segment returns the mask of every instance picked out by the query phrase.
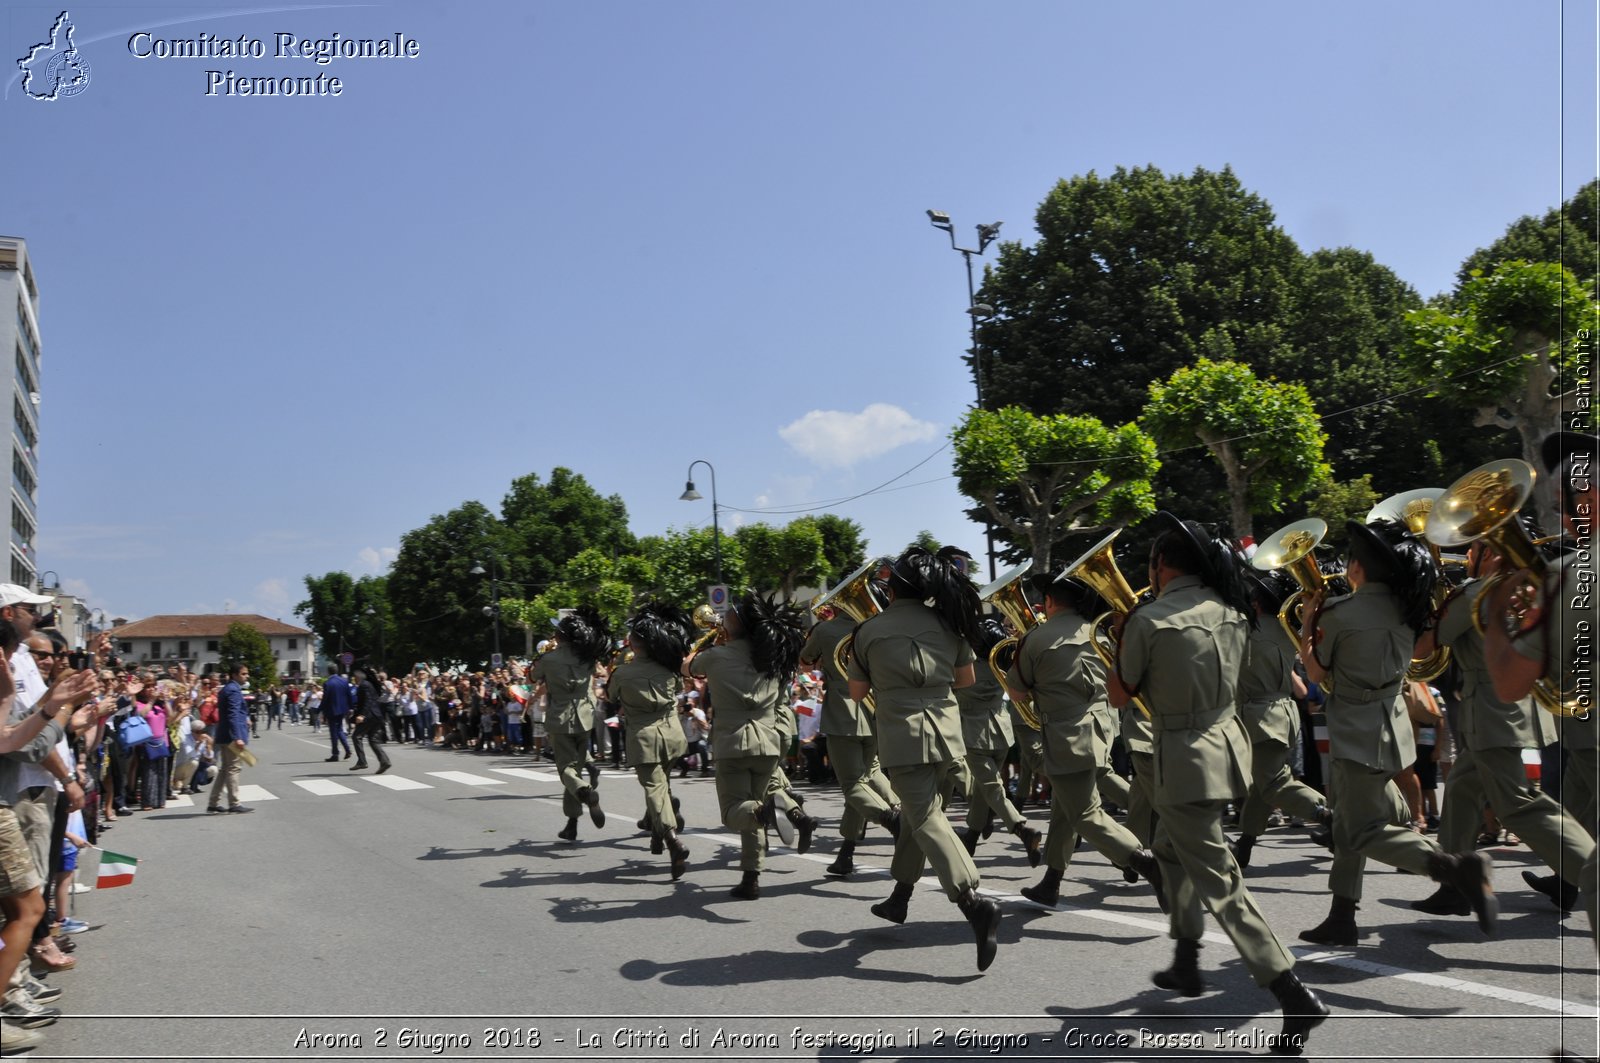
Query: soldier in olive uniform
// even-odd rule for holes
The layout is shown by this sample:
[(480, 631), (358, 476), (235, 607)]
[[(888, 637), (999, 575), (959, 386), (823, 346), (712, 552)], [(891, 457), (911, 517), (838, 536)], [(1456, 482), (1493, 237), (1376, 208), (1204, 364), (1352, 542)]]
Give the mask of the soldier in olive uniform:
[(679, 670), (691, 644), (692, 623), (688, 612), (663, 602), (644, 605), (629, 621), (628, 642), (632, 657), (614, 668), (609, 685), (610, 697), (620, 705), (627, 718), (627, 756), (644, 791), (647, 809), (645, 819), (653, 838), (653, 852), (663, 847), (670, 853), (672, 880), (680, 878), (686, 869), (689, 852), (678, 836), (680, 825), (670, 790), (671, 767), (684, 753), (688, 745), (676, 713)]
[(995, 900), (978, 895), (979, 873), (943, 811), (964, 759), (960, 714), (952, 689), (973, 683), (974, 646), (980, 643), (978, 592), (954, 557), (911, 546), (891, 565), (888, 608), (857, 626), (850, 668), (850, 694), (858, 702), (871, 694), (875, 700), (882, 764), (902, 804), (902, 823), (891, 868), (895, 886), (891, 898), (872, 907), (875, 915), (900, 924), (906, 918), (908, 902), (927, 862), (931, 863), (948, 897), (958, 905), (975, 932), (978, 970), (985, 970), (995, 958), (1000, 911)]
[[(1016, 797), (1015, 806), (1019, 809), (1025, 809), (1035, 788), (1044, 777), (1044, 756), (1042, 738), (1040, 732), (1027, 725), (1013, 702), (1007, 699), (1007, 709), (1018, 754), (1016, 766)], [(984, 830), (993, 829), (987, 821)]]
[[(994, 675), (988, 653), (1005, 638), (1005, 630), (995, 618), (982, 620), (984, 639), (977, 652), (974, 664), (975, 682), (970, 686), (954, 690), (960, 711), (970, 784), (966, 825), (960, 834), (969, 854), (974, 854), (978, 843), (993, 819), (998, 818), (1008, 831), (1018, 834), (1027, 850), (1032, 867), (1040, 860), (1039, 832), (1029, 827), (1024, 816), (1007, 800), (1001, 767), (1014, 741), (1014, 730), (1008, 711), (1004, 688)], [(1025, 731), (1033, 730), (1023, 722), (1018, 725)]]
[[(1486, 607), (1485, 656), (1498, 699), (1515, 702), (1532, 694), (1540, 679), (1576, 703), (1581, 714), (1562, 718), (1562, 742), (1569, 758), (1563, 788), (1582, 775), (1582, 786), (1594, 787), (1597, 770), (1595, 743), (1596, 612), (1593, 549), (1596, 516), (1600, 513), (1596, 439), (1593, 435), (1563, 430), (1544, 439), (1541, 456), (1546, 470), (1559, 478), (1564, 525), (1582, 548), (1549, 566), (1537, 601), (1512, 607), (1527, 573), (1500, 582)], [(1600, 926), (1597, 922), (1597, 889), (1600, 885), (1600, 848), (1586, 858), (1579, 873), (1579, 898), (1587, 913), (1596, 945), (1600, 950)]]
[(1256, 984), (1269, 988), (1282, 1007), (1284, 1026), (1269, 1046), (1274, 1052), (1298, 1055), (1310, 1030), (1327, 1018), (1327, 1008), (1295, 976), (1292, 957), (1269, 928), (1225, 842), (1221, 818), (1227, 801), (1243, 791), (1249, 763), (1249, 740), (1236, 712), (1237, 682), (1252, 617), (1230, 547), (1207, 537), (1198, 526), (1161, 512), (1162, 529), (1150, 551), (1150, 585), (1158, 597), (1120, 620), (1117, 667), (1106, 679), (1110, 702), (1120, 708), (1139, 696), (1149, 708), (1154, 746), (1154, 801), (1160, 818), (1154, 847), (1162, 868), (1176, 948), (1173, 966), (1152, 977), (1156, 985), (1192, 997), (1205, 992), (1197, 958), (1207, 909), (1233, 942)]
[(1359, 934), (1355, 918), (1366, 860), (1370, 857), (1453, 886), (1467, 899), (1484, 934), (1494, 933), (1498, 909), (1491, 882), (1492, 862), (1485, 853), (1447, 853), (1408, 826), (1409, 812), (1392, 778), (1415, 760), (1415, 743), (1401, 692), (1419, 632), (1431, 622), (1435, 567), (1424, 545), (1396, 521), (1377, 521), (1368, 526), (1352, 520), (1345, 525), (1352, 539), (1346, 577), (1354, 592), (1322, 603), (1320, 592), (1306, 595), (1300, 654), (1309, 678), (1329, 691), (1326, 712), (1330, 739), (1334, 858), (1330, 875), (1331, 909), (1326, 921), (1299, 936), (1316, 944), (1346, 947), (1357, 945)]
[(603, 618), (594, 609), (583, 607), (556, 622), (557, 645), (535, 663), (529, 677), (530, 683), (545, 682), (548, 699), (545, 724), (564, 791), (563, 810), (568, 822), (557, 837), (575, 842), (579, 812), (586, 807), (595, 827), (604, 827), (605, 817), (595, 785), (599, 777), (589, 752), (589, 737), (595, 721), (595, 701), (593, 683), (597, 667), (609, 651), (610, 635)]
[(759, 898), (759, 877), (763, 861), (763, 828), (777, 828), (776, 804), (769, 788), (786, 744), (778, 719), (779, 711), (790, 712), (787, 702), (789, 686), (798, 665), (798, 657), (803, 638), (796, 609), (780, 607), (752, 593), (728, 610), (722, 621), (727, 641), (704, 649), (683, 664), (683, 675), (704, 676), (715, 712), (712, 733), (717, 793), (724, 826), (741, 834), (741, 880), (729, 895), (750, 901)]
[(1295, 587), (1292, 578), (1281, 572), (1259, 573), (1248, 567), (1240, 568), (1251, 594), (1256, 621), (1248, 636), (1246, 660), (1240, 676), (1240, 715), (1251, 741), (1251, 783), (1240, 812), (1240, 837), (1230, 847), (1240, 868), (1248, 867), (1255, 843), (1266, 827), (1270, 809), (1277, 808), (1308, 821), (1332, 823), (1320, 793), (1292, 776), (1290, 754), (1302, 741), (1295, 698), (1305, 696), (1306, 685), (1294, 669), (1298, 654), (1276, 616)]
[(786, 686), (783, 703), (776, 715), (775, 721), (784, 753), (780, 755), (766, 789), (776, 809), (775, 827), (783, 844), (793, 846), (799, 854), (809, 852), (814, 831), (820, 826), (820, 821), (805, 812), (802, 801), (792, 787), (785, 765), (786, 756), (795, 748), (798, 724), (790, 688)]
[(856, 622), (843, 614), (833, 614), (813, 626), (800, 655), (802, 666), (822, 665), (825, 677), (825, 693), (819, 731), (826, 736), (829, 760), (847, 804), (839, 825), (842, 841), (835, 861), (826, 870), (829, 875), (844, 877), (854, 870), (853, 855), (857, 841), (865, 831), (867, 823), (878, 823), (893, 833), (898, 832), (899, 812), (892, 790), (879, 765), (876, 732), (873, 714), (848, 696), (848, 676), (838, 668), (833, 651), (839, 641), (852, 633)]
[[(1452, 595), (1441, 610), (1436, 629), (1423, 633), (1413, 656), (1430, 655), (1438, 645), (1448, 646), (1462, 675), (1463, 693), (1454, 715), (1459, 737), (1455, 762), (1446, 782), (1439, 840), (1445, 850), (1470, 849), (1481, 825), (1480, 810), (1486, 801), (1504, 827), (1513, 832), (1566, 881), (1557, 903), (1569, 911), (1577, 894), (1579, 873), (1594, 848), (1594, 840), (1555, 800), (1530, 784), (1522, 760), (1522, 750), (1536, 747), (1531, 699), (1507, 704), (1496, 697), (1484, 657), (1484, 643), (1472, 620), (1490, 576), (1498, 569), (1498, 556), (1480, 540), (1468, 546), (1468, 572), (1473, 578)], [(1445, 883), (1435, 894), (1411, 906), (1432, 915), (1468, 915), (1471, 910), (1467, 900)]]
[(1038, 588), (1044, 597), (1046, 620), (1024, 636), (1005, 681), (1018, 703), (1030, 703), (1041, 721), (1045, 771), (1051, 783), (1052, 811), (1045, 857), (1047, 869), (1039, 885), (1022, 889), (1022, 896), (1051, 909), (1059, 901), (1059, 885), (1080, 836), (1119, 867), (1131, 867), (1150, 881), (1161, 895), (1160, 871), (1154, 856), (1142, 847), (1132, 833), (1112, 819), (1101, 804), (1098, 781), (1109, 754), (1095, 713), (1106, 701), (1105, 669), (1090, 640), (1091, 620), (1102, 611), (1104, 603), (1094, 591), (1077, 579), (1045, 577)]

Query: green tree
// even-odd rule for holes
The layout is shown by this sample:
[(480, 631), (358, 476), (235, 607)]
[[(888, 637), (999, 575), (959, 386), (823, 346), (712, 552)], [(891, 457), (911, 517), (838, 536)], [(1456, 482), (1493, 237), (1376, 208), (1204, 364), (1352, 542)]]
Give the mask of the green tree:
[(619, 495), (601, 496), (583, 476), (561, 466), (552, 470), (547, 483), (531, 473), (514, 480), (501, 504), (501, 517), (506, 529), (501, 576), (528, 592), (537, 591), (557, 581), (568, 562), (586, 548), (594, 548), (611, 558), (635, 552), (635, 538), (629, 530), (626, 507)]
[(1600, 180), (1592, 180), (1561, 206), (1550, 210), (1542, 217), (1525, 216), (1512, 223), (1501, 237), (1487, 247), (1479, 249), (1466, 259), (1457, 275), (1458, 288), (1466, 286), (1475, 276), (1492, 274), (1497, 267), (1509, 261), (1543, 262), (1560, 264), (1569, 270), (1594, 298), (1600, 255), (1595, 236), (1600, 233)]
[[(1434, 397), (1475, 410), (1474, 424), (1516, 432), (1523, 459), (1539, 467), (1539, 440), (1560, 426), (1563, 403), (1571, 401), (1581, 366), (1592, 372), (1595, 334), (1600, 323), (1600, 306), (1569, 271), (1556, 264), (1513, 261), (1498, 265), (1491, 274), (1472, 274), (1445, 305), (1425, 307), (1409, 315), (1413, 341), (1405, 350), (1407, 365), (1417, 381), (1430, 387)], [(1559, 527), (1558, 508), (1551, 479), (1541, 477), (1538, 483), (1539, 510), (1546, 527)]]
[[(930, 552), (936, 552), (942, 548), (943, 544), (934, 536), (930, 530), (924, 529), (918, 532), (910, 545), (918, 546)], [(895, 551), (895, 557), (901, 551)]]
[[(392, 610), (388, 602), (386, 578), (377, 576), (365, 576), (355, 581), (347, 572), (334, 571), (319, 577), (308, 575), (304, 578), (307, 597), (295, 607), (295, 613), (302, 618), (318, 638), (324, 656), (332, 657), (344, 650), (375, 661), (397, 638)], [(381, 661), (384, 666), (389, 667), (393, 661)]]
[(1384, 496), (1374, 489), (1371, 474), (1364, 474), (1354, 480), (1337, 481), (1330, 476), (1319, 481), (1306, 504), (1307, 516), (1318, 517), (1328, 524), (1331, 534), (1342, 539), (1344, 522), (1351, 519), (1363, 521), (1374, 505)]
[(454, 664), (486, 661), (492, 645), (492, 622), (482, 611), (491, 602), (489, 577), (472, 575), (471, 570), (485, 558), (506, 556), (503, 528), (486, 507), (477, 502), (468, 502), (446, 514), (433, 516), (425, 526), (405, 533), (387, 579), (388, 599), (392, 606), (398, 645), (387, 646), (390, 655), (399, 659)]
[(822, 577), (830, 588), (861, 565), (866, 559), (866, 538), (861, 525), (855, 521), (832, 514), (824, 514), (813, 518), (822, 538), (826, 569)]
[(1177, 449), (1199, 439), (1222, 468), (1227, 483), (1233, 532), (1238, 536), (1252, 535), (1252, 512), (1277, 512), (1283, 501), (1304, 495), (1312, 483), (1328, 475), (1322, 456), (1326, 437), (1309, 395), (1302, 385), (1260, 380), (1245, 364), (1201, 358), (1196, 365), (1179, 369), (1166, 381), (1149, 384), (1150, 403), (1140, 421), (1163, 447)]
[[(655, 580), (648, 592), (687, 609), (705, 601), (706, 588), (717, 580), (712, 528), (675, 529), (670, 528), (660, 535), (643, 537), (639, 542), (638, 554), (655, 568)], [(721, 542), (723, 582), (737, 589), (747, 584), (740, 542), (733, 536), (723, 536)]]
[(996, 537), (1009, 543), (1008, 561), (1031, 558), (1037, 571), (1049, 571), (1054, 548), (1071, 532), (1086, 534), (1121, 526), (1155, 511), (1151, 481), (1160, 465), (1153, 440), (1132, 423), (1111, 430), (1094, 417), (1059, 414), (1038, 416), (1014, 405), (997, 411), (971, 410), (952, 432), (960, 490), (978, 503), (996, 524)]
[(261, 689), (275, 684), (278, 680), (278, 664), (267, 637), (248, 624), (241, 621), (229, 625), (219, 645), (220, 655), (225, 668), (230, 668), (236, 663), (242, 662), (249, 667), (254, 688)]
[(979, 298), (996, 312), (979, 327), (979, 347), (984, 359), (985, 409), (1016, 405), (1040, 414), (1088, 414), (1114, 424), (1137, 418), (1147, 384), (1216, 351), (1221, 337), (1230, 357), (1261, 367), (1280, 355), (1285, 344), (1283, 328), (1300, 253), (1262, 198), (1244, 189), (1230, 168), (1173, 176), (1149, 167), (1117, 170), (1106, 179), (1092, 173), (1057, 183), (1035, 213), (1036, 244), (1003, 243), (998, 265), (987, 271)]
[(817, 583), (828, 569), (824, 537), (814, 518), (801, 517), (780, 528), (761, 523), (739, 527), (734, 536), (744, 557), (747, 576), (758, 590), (780, 592), (785, 601), (792, 600), (796, 587)]

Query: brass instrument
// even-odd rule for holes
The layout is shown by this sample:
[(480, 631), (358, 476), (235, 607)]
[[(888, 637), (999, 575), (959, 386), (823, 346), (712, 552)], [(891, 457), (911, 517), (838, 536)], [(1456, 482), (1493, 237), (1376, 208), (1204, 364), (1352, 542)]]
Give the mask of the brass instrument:
[[(1012, 663), (1021, 637), (1039, 623), (1038, 619), (1026, 597), (1024, 576), (1032, 567), (1032, 562), (1027, 562), (1013, 568), (978, 593), (985, 604), (990, 604), (1006, 618), (1015, 634), (1000, 641), (991, 650), (988, 657), (989, 665), (996, 678), (1002, 682)], [(1030, 703), (1013, 696), (1012, 700), (1020, 717), (1029, 728), (1038, 731), (1042, 729), (1041, 721)]]
[(1302, 619), (1299, 609), (1303, 595), (1314, 592), (1326, 592), (1329, 580), (1321, 571), (1313, 552), (1327, 534), (1327, 523), (1319, 518), (1308, 518), (1291, 524), (1264, 539), (1258, 546), (1250, 562), (1254, 568), (1264, 571), (1282, 568), (1292, 576), (1301, 589), (1290, 595), (1284, 602), (1278, 614), (1278, 620), (1294, 646), (1300, 646)]
[[(1075, 578), (1083, 582), (1110, 605), (1110, 609), (1095, 618), (1091, 627), (1091, 644), (1109, 672), (1116, 672), (1117, 641), (1111, 630), (1111, 625), (1118, 614), (1127, 615), (1138, 603), (1142, 593), (1135, 593), (1117, 566), (1111, 545), (1120, 533), (1120, 529), (1110, 533), (1067, 567), (1059, 578)], [(1152, 714), (1141, 696), (1133, 695), (1130, 702), (1148, 718)]]
[(695, 608), (692, 614), (692, 620), (695, 627), (705, 632), (691, 647), (687, 656), (691, 658), (718, 640), (724, 633), (721, 619), (709, 604), (702, 603)]
[[(1443, 547), (1462, 546), (1478, 538), (1502, 557), (1502, 570), (1487, 580), (1478, 600), (1480, 605), (1491, 596), (1497, 583), (1525, 571), (1529, 574), (1517, 597), (1536, 601), (1550, 569), (1516, 516), (1531, 494), (1537, 477), (1534, 468), (1520, 459), (1503, 459), (1486, 463), (1461, 477), (1437, 500), (1424, 531), (1428, 540)], [(1556, 716), (1579, 717), (1588, 711), (1575, 695), (1564, 695), (1560, 678), (1545, 676), (1536, 681), (1532, 695), (1537, 703)], [(1514, 607), (1503, 619), (1509, 629), (1519, 629), (1526, 609)], [(1480, 610), (1475, 610), (1474, 622), (1481, 634), (1484, 623)]]
[[(827, 606), (845, 614), (859, 623), (882, 611), (883, 606), (872, 586), (872, 578), (881, 562), (875, 558), (869, 560), (847, 576), (834, 588), (818, 598), (812, 605), (813, 612)], [(834, 647), (832, 661), (836, 671), (840, 674), (848, 676), (854, 634), (850, 633), (840, 640)], [(859, 702), (867, 711), (875, 711), (874, 700), (870, 694)]]
[[(1439, 488), (1424, 488), (1393, 495), (1374, 506), (1366, 516), (1365, 523), (1369, 524), (1379, 519), (1390, 520), (1403, 524), (1414, 535), (1421, 536), (1437, 499), (1445, 492)], [(1429, 681), (1441, 675), (1449, 665), (1451, 652), (1448, 646), (1439, 646), (1428, 657), (1412, 659), (1405, 676), (1408, 681)], [(1435, 614), (1442, 608), (1451, 591), (1444, 579), (1435, 582), (1432, 602)], [(1437, 571), (1442, 577), (1445, 567), (1440, 546), (1430, 540), (1424, 539)]]

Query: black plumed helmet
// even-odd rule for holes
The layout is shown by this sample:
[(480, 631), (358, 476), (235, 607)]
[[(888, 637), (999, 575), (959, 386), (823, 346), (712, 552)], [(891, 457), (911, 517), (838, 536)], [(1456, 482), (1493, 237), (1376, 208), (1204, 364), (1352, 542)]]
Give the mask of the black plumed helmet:
[(555, 625), (563, 641), (584, 664), (594, 664), (605, 657), (611, 642), (609, 627), (603, 617), (592, 607), (584, 606), (563, 617)]

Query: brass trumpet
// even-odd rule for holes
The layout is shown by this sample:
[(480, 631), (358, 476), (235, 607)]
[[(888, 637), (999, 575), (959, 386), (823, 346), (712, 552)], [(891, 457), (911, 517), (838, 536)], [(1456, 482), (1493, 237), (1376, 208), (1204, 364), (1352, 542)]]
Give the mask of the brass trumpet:
[(688, 657), (691, 658), (718, 640), (724, 633), (721, 619), (709, 604), (702, 603), (693, 610), (692, 619), (695, 627), (705, 632), (690, 648)]
[[(1461, 546), (1480, 538), (1504, 560), (1502, 570), (1487, 580), (1478, 600), (1480, 604), (1488, 599), (1499, 582), (1525, 571), (1529, 573), (1517, 596), (1522, 601), (1536, 601), (1550, 569), (1516, 517), (1533, 490), (1537, 472), (1527, 462), (1517, 459), (1503, 459), (1486, 463), (1461, 477), (1437, 500), (1425, 528), (1426, 539), (1443, 547)], [(1546, 676), (1536, 681), (1532, 695), (1537, 703), (1556, 716), (1575, 717), (1588, 712), (1576, 695), (1565, 694), (1563, 680)], [(1514, 607), (1502, 620), (1509, 630), (1520, 630), (1526, 609)], [(1481, 634), (1485, 623), (1480, 610), (1475, 610), (1474, 623)]]
[[(1391, 520), (1405, 525), (1413, 535), (1422, 536), (1437, 499), (1445, 493), (1441, 488), (1424, 488), (1393, 495), (1374, 506), (1366, 516), (1365, 524), (1380, 519)], [(1408, 681), (1427, 681), (1438, 677), (1449, 665), (1452, 654), (1448, 646), (1439, 646), (1428, 657), (1413, 659), (1405, 674)], [(1445, 580), (1441, 579), (1436, 582), (1433, 594), (1433, 606), (1436, 615), (1451, 592)], [(1436, 568), (1442, 576), (1445, 568), (1440, 546), (1424, 538)]]
[[(845, 614), (859, 623), (882, 611), (883, 606), (872, 586), (872, 577), (881, 562), (877, 559), (870, 559), (843, 579), (837, 586), (817, 599), (812, 606), (813, 612), (827, 606)], [(853, 632), (842, 638), (833, 649), (833, 664), (839, 674), (848, 675), (854, 636)], [(870, 694), (859, 703), (869, 711), (875, 711), (875, 702)]]
[[(996, 678), (1002, 682), (1012, 663), (1021, 637), (1039, 623), (1038, 619), (1026, 597), (1024, 577), (1032, 567), (1032, 562), (1027, 562), (1013, 568), (978, 593), (985, 604), (990, 604), (1006, 618), (1015, 634), (1000, 641), (989, 652), (988, 663)], [(1042, 730), (1042, 722), (1029, 702), (1012, 697), (1019, 716), (1028, 727), (1036, 731)]]

